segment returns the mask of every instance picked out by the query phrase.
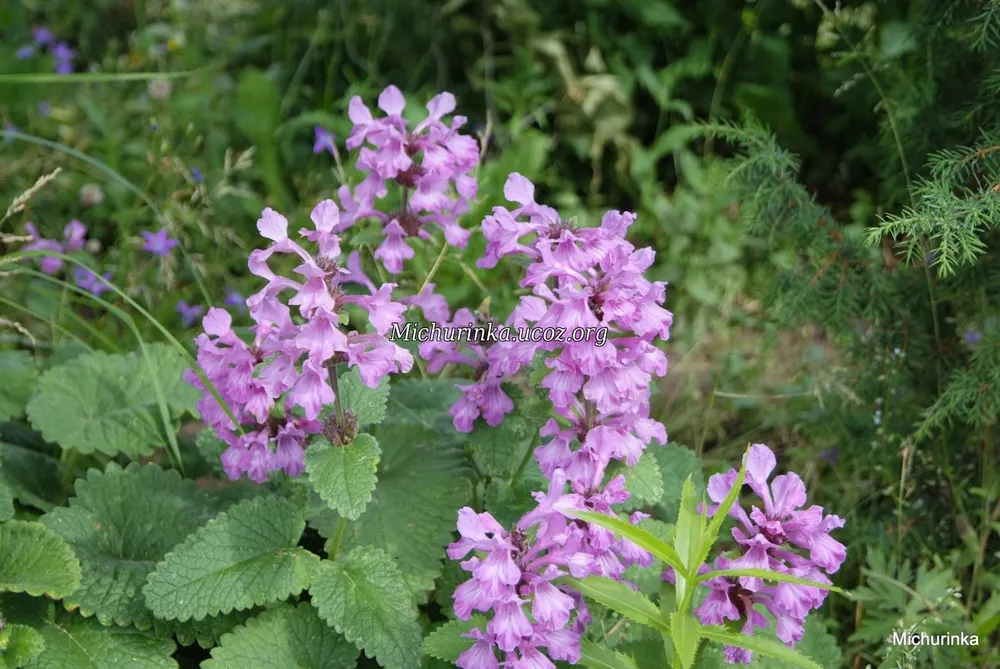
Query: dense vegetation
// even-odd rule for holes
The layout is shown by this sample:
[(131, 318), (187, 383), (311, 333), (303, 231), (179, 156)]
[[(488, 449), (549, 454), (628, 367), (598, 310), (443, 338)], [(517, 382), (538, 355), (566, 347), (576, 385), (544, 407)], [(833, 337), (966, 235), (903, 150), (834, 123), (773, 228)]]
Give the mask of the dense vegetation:
[[(1000, 4), (994, 0), (891, 0), (836, 6), (817, 0), (682, 3), (669, 0), (354, 2), (22, 0), (0, 8), (0, 509), (0, 665), (15, 667), (415, 667), (491, 666), (457, 658), (474, 644), (515, 653), (486, 622), (499, 607), (461, 616), (461, 585), (482, 578), (463, 571), (458, 546), (496, 518), (491, 537), (517, 555), (531, 541), (565, 569), (566, 621), (532, 614), (534, 640), (575, 628), (574, 652), (549, 639), (548, 658), (593, 667), (721, 666), (742, 656), (697, 606), (709, 592), (753, 591), (768, 628), (753, 630), (741, 608), (725, 632), (754, 631), (754, 666), (951, 667), (1000, 664), (1000, 479), (996, 424), (1000, 409), (1000, 265), (997, 254), (1000, 207)], [(741, 472), (746, 510), (770, 489), (752, 444), (768, 444), (778, 472), (798, 473), (810, 501), (845, 521), (822, 529), (847, 548), (843, 565), (810, 557), (812, 572), (768, 568), (840, 588), (812, 598), (796, 654), (780, 658), (783, 612), (748, 574), (694, 590), (684, 583), (748, 549), (722, 524), (712, 483)], [(389, 321), (466, 322), (568, 323), (561, 315), (528, 317), (533, 294), (553, 315), (593, 288), (581, 274), (641, 312), (589, 299), (585, 312), (612, 326), (611, 346), (644, 383), (606, 393), (569, 346), (532, 349), (529, 362), (503, 346), (443, 350), (387, 339)], [(547, 448), (569, 431), (574, 454), (602, 424), (639, 449), (609, 456), (592, 487)], [(558, 468), (570, 472), (563, 516), (588, 548), (575, 553), (534, 524)], [(979, 645), (892, 645), (892, 634), (975, 634)], [(409, 145), (393, 154), (383, 139), (398, 131), (390, 86), (405, 95)], [(618, 573), (567, 573), (583, 554), (629, 567)], [(582, 245), (586, 259), (553, 260), (552, 238)], [(319, 277), (337, 307), (326, 310), (304, 280)], [(634, 521), (606, 529), (582, 507)], [(246, 392), (260, 377), (276, 378), (265, 401)], [(514, 667), (545, 667), (522, 642)], [(568, 396), (553, 389), (573, 372), (582, 379)], [(460, 636), (478, 625), (492, 640)], [(482, 560), (499, 548), (477, 542)], [(625, 475), (624, 499), (610, 481)]]

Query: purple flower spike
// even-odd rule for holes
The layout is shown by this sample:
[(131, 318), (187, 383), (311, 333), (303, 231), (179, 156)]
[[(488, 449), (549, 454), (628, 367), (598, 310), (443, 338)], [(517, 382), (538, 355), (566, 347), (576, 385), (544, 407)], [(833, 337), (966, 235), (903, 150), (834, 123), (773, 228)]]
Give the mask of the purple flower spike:
[(186, 328), (192, 327), (202, 315), (204, 311), (203, 307), (199, 305), (190, 305), (185, 301), (182, 300), (177, 303), (176, 309), (181, 317), (183, 326)]
[[(827, 575), (836, 573), (846, 558), (846, 548), (830, 536), (831, 530), (844, 526), (844, 520), (834, 515), (824, 515), (823, 508), (815, 505), (806, 507), (806, 489), (800, 477), (793, 473), (781, 474), (768, 481), (777, 463), (772, 451), (764, 444), (754, 444), (746, 456), (746, 483), (763, 502), (763, 509), (753, 505), (749, 514), (739, 505), (734, 505), (728, 514), (740, 523), (731, 532), (742, 554), (734, 559), (720, 557), (715, 560), (715, 569), (760, 569), (789, 575), (824, 584), (831, 583)], [(754, 606), (759, 603), (777, 619), (776, 635), (788, 646), (794, 646), (802, 638), (804, 621), (809, 612), (822, 604), (828, 592), (819, 588), (782, 582), (772, 585), (757, 577), (720, 577), (704, 582), (712, 591), (696, 612), (702, 624), (724, 624), (725, 620), (735, 621), (744, 620), (743, 633), (750, 634), (754, 628), (768, 626), (767, 620)], [(708, 481), (707, 494), (717, 505), (725, 499), (737, 479), (736, 469), (714, 475)], [(748, 664), (753, 654), (743, 649), (726, 647), (727, 662)], [(714, 515), (719, 506), (710, 506), (707, 513)], [(675, 577), (669, 569), (664, 578), (669, 581)]]
[(143, 246), (143, 250), (159, 257), (165, 257), (169, 256), (171, 250), (178, 245), (179, 241), (169, 238), (168, 229), (164, 228), (155, 233), (151, 233), (145, 230), (141, 233), (145, 241)]
[(312, 153), (317, 154), (327, 150), (331, 155), (335, 153), (335, 136), (318, 125), (314, 127), (315, 139)]

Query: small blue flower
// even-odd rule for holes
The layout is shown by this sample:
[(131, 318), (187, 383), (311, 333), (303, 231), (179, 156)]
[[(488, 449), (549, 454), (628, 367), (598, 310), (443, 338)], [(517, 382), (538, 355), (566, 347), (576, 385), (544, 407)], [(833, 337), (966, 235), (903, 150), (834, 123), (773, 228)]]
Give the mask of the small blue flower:
[(50, 104), (46, 101), (40, 101), (37, 107), (38, 113), (42, 118), (46, 118), (50, 115), (51, 109)]
[(983, 336), (981, 332), (978, 331), (973, 328), (968, 328), (965, 332), (963, 336), (966, 343), (972, 346), (976, 345), (981, 341)]
[(192, 180), (197, 183), (203, 183), (204, 177), (200, 169), (196, 167), (192, 167), (190, 171)]
[(24, 60), (30, 58), (35, 55), (36, 51), (34, 45), (26, 45), (21, 47), (16, 51), (15, 56), (19, 60)]

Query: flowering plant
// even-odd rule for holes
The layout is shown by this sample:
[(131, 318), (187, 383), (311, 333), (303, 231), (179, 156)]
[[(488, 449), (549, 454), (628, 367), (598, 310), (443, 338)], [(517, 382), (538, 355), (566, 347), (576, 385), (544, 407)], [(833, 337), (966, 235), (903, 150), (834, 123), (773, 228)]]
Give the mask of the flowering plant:
[[(15, 557), (46, 577), (23, 588), (29, 595), (59, 598), (80, 617), (55, 621), (84, 636), (102, 625), (136, 628), (126, 642), (103, 641), (115, 657), (154, 657), (167, 667), (175, 643), (212, 648), (202, 667), (293, 666), (354, 667), (361, 653), (387, 669), (417, 669), (443, 662), (464, 669), (553, 669), (557, 666), (636, 668), (636, 662), (596, 631), (612, 611), (635, 623), (634, 640), (654, 638), (655, 663), (688, 669), (717, 646), (729, 664), (749, 663), (755, 653), (805, 667), (821, 666), (794, 648), (805, 636), (807, 615), (822, 604), (846, 551), (830, 534), (845, 521), (807, 504), (805, 485), (795, 473), (778, 474), (775, 453), (759, 443), (749, 447), (741, 467), (711, 477), (703, 500), (690, 476), (678, 491), (679, 511), (663, 515), (664, 472), (673, 466), (665, 427), (651, 415), (652, 390), (669, 366), (662, 346), (673, 326), (664, 283), (646, 278), (655, 254), (626, 240), (636, 214), (609, 210), (595, 227), (580, 226), (539, 201), (534, 184), (521, 173), (508, 174), (502, 190), (507, 203), (477, 222), (466, 219), (478, 191), (479, 144), (467, 134), (450, 93), (434, 96), (415, 125), (404, 117), (405, 99), (392, 85), (378, 96), (379, 119), (357, 96), (348, 105), (353, 128), (344, 143), (363, 179), (341, 185), (296, 225), (297, 214), (264, 208), (255, 224), (261, 239), (246, 261), (258, 288), (245, 299), (230, 291), (221, 306), (175, 303), (186, 327), (201, 322), (193, 361), (167, 346), (142, 345), (136, 354), (88, 352), (43, 372), (19, 356), (0, 361), (26, 380), (11, 415), (25, 414), (46, 440), (82, 454), (101, 453), (103, 469), (91, 469), (68, 504), (54, 504), (35, 522), (2, 518), (0, 548), (40, 544), (44, 549)], [(516, 304), (504, 318), (448, 303), (427, 274), (414, 271), (416, 254), (435, 241), (444, 254), (463, 252), (478, 233), (486, 240), (478, 268), (506, 263), (523, 268)], [(39, 622), (38, 613), (1, 602), (22, 654), (71, 667), (74, 648)], [(164, 441), (184, 469), (175, 420), (190, 411), (206, 425), (188, 455), (214, 485), (201, 487), (156, 464), (119, 466), (115, 456), (148, 457)], [(27, 258), (42, 253), (40, 276), (62, 272), (66, 252), (83, 249), (87, 229), (74, 220), (59, 241), (41, 237), (32, 226)], [(168, 259), (180, 244), (165, 227), (142, 232), (142, 249), (154, 263)], [(399, 334), (410, 318), (471, 335), (406, 342)], [(314, 153), (341, 160), (335, 135), (316, 127)], [(491, 340), (480, 332), (489, 324), (541, 335)], [(368, 253), (351, 238), (377, 227), (378, 245)], [(78, 287), (96, 293), (111, 285), (95, 276), (77, 276)], [(747, 510), (738, 502), (744, 483), (762, 500)], [(732, 543), (719, 540), (730, 518)], [(776, 639), (761, 634), (774, 621)], [(65, 388), (79, 387), (71, 402)]]

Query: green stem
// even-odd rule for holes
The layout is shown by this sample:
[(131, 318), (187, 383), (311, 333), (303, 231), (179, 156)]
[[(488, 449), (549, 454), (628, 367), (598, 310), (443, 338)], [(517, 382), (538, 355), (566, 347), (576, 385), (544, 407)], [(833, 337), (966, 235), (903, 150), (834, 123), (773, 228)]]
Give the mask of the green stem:
[(509, 484), (512, 489), (518, 480), (529, 462), (540, 440), (540, 433), (536, 432), (521, 461), (509, 480)]
[(345, 517), (341, 516), (338, 521), (338, 523), (331, 541), (331, 547), (329, 551), (329, 558), (332, 560), (336, 558), (338, 553), (347, 522)]

